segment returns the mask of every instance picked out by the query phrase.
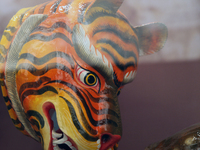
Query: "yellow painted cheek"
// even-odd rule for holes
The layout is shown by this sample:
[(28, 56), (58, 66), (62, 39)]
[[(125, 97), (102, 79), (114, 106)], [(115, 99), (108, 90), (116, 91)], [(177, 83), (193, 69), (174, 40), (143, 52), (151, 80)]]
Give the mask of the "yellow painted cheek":
[(71, 114), (70, 115), (70, 111), (67, 106), (67, 108), (62, 107), (64, 108), (60, 108), (60, 111), (58, 111), (56, 110), (58, 122), (60, 129), (74, 141), (78, 147), (79, 150), (92, 150), (97, 149), (98, 144), (96, 143), (98, 142), (92, 142), (88, 141), (82, 136), (74, 125), (72, 121)]
[(23, 104), (26, 112), (29, 110), (34, 110), (40, 113), (44, 119), (45, 123), (44, 127), (40, 130), (40, 134), (41, 132), (44, 142), (44, 149), (47, 150), (49, 145), (51, 141), (50, 137), (51, 133), (47, 118), (46, 117), (43, 110), (43, 106), (44, 104), (49, 102), (53, 104), (55, 108), (58, 124), (60, 129), (75, 142), (78, 147), (79, 150), (83, 150), (87, 149), (88, 150), (92, 150), (97, 149), (98, 145), (97, 142), (91, 142), (86, 140), (79, 132), (75, 126), (72, 120), (71, 113), (66, 102), (66, 101), (59, 97), (59, 95), (65, 97), (74, 107), (77, 117), (77, 118), (80, 122), (81, 125), (84, 129), (84, 124), (81, 119), (82, 119), (79, 112), (79, 108), (76, 105), (75, 101), (69, 96), (63, 92), (59, 92), (58, 94), (48, 91), (41, 95), (33, 95), (29, 96), (25, 99)]

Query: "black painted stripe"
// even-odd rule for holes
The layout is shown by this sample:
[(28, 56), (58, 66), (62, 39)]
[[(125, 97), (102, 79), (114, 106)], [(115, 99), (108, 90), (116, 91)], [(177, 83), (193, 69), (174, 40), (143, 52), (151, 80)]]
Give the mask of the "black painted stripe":
[[(38, 120), (35, 121), (39, 121), (39, 122), (41, 126), (41, 128), (43, 128), (45, 123), (44, 119), (40, 113), (36, 111), (32, 110), (31, 110), (27, 111), (26, 115), (27, 114), (29, 118), (33, 116), (34, 117)], [(39, 129), (39, 128), (38, 127), (38, 129)]]
[(67, 54), (63, 52), (57, 51), (53, 51), (55, 52), (52, 52), (40, 58), (38, 58), (33, 55), (29, 53), (22, 53), (24, 54), (20, 55), (19, 60), (22, 59), (26, 59), (30, 61), (32, 63), (36, 65), (42, 65), (52, 59), (56, 57), (62, 58), (68, 61), (71, 66), (74, 67), (74, 62), (72, 58)]
[(101, 126), (107, 124), (114, 125), (112, 126), (116, 127), (118, 126), (117, 123), (112, 120), (108, 119), (104, 119), (96, 121), (97, 120), (94, 120), (92, 116), (88, 106), (83, 96), (80, 92), (78, 88), (71, 84), (63, 81), (61, 80), (55, 80), (53, 81), (48, 82), (51, 83), (59, 83), (64, 85), (68, 87), (75, 92), (84, 106), (85, 109), (88, 117), (90, 121), (93, 126)]
[(0, 53), (0, 63), (4, 63), (5, 59)]
[(97, 115), (102, 115), (106, 114), (107, 115), (108, 114), (116, 117), (119, 118), (119, 115), (114, 111), (110, 109), (100, 109), (98, 110), (93, 107), (90, 100), (93, 98), (91, 97), (89, 98), (86, 93), (82, 90), (80, 88), (80, 91), (84, 94), (87, 99), (87, 103), (88, 102), (90, 107), (92, 111), (93, 112)]
[(21, 123), (21, 127), (17, 127), (15, 126), (18, 130), (23, 131), (24, 129), (24, 127)]
[(92, 128), (87, 121), (82, 109), (81, 105), (80, 104), (74, 95), (72, 94), (68, 91), (64, 89), (60, 89), (62, 90), (66, 93), (74, 100), (77, 105), (79, 112), (80, 110), (80, 114), (82, 117), (82, 121), (88, 132), (89, 131), (92, 135), (96, 135), (97, 133), (97, 131)]
[(11, 117), (13, 124), (14, 122), (14, 125), (22, 124), (21, 123), (18, 118), (16, 120), (12, 118)]
[(60, 96), (62, 98), (66, 101), (67, 104), (70, 111), (70, 112), (72, 119), (73, 122), (75, 126), (79, 132), (85, 139), (89, 141), (93, 141), (93, 142), (98, 140), (98, 137), (95, 137), (91, 136), (88, 134), (87, 133), (81, 125), (77, 118), (77, 116), (72, 104), (66, 99), (64, 97)]
[(16, 29), (14, 26), (10, 26), (8, 27), (4, 30), (11, 31), (13, 33), (17, 31), (17, 27)]
[(11, 34), (7, 32), (4, 32), (3, 34), (9, 42), (10, 41), (11, 41), (13, 37), (14, 36), (9, 35)]
[(114, 61), (116, 65), (119, 69), (123, 71), (127, 69), (127, 68), (131, 66), (136, 67), (137, 63), (137, 59), (136, 58), (135, 63), (133, 62), (129, 62), (124, 65), (125, 64), (120, 63), (120, 62), (110, 51), (105, 48), (101, 47), (101, 50), (104, 51), (110, 55)]
[(49, 4), (49, 2), (47, 2), (43, 4), (40, 8), (38, 12), (38, 14), (43, 14), (47, 4)]
[[(11, 119), (15, 126), (18, 130), (23, 131), (24, 130), (24, 126), (22, 124), (19, 120), (18, 117), (16, 120), (12, 118)], [(17, 125), (19, 125), (20, 123), (21, 127), (17, 127)]]
[[(4, 45), (0, 44), (0, 48), (1, 52), (5, 55), (7, 53), (8, 49), (6, 49)], [(2, 57), (2, 56), (1, 55), (1, 57)], [(1, 58), (0, 57), (0, 59), (1, 59)]]
[(0, 73), (0, 79), (3, 79), (4, 77), (4, 73)]
[(5, 102), (8, 103), (6, 102), (10, 102), (12, 105), (12, 103), (9, 97), (7, 96), (5, 97), (3, 97)]
[(16, 74), (17, 72), (18, 74), (19, 70), (23, 69), (28, 71), (35, 76), (39, 76), (43, 75), (49, 71), (53, 69), (58, 69), (63, 71), (67, 73), (73, 78), (73, 75), (71, 69), (70, 69), (66, 66), (62, 64), (58, 63), (51, 63), (45, 66), (44, 68), (40, 69), (35, 68), (34, 66), (28, 63), (22, 63), (24, 64), (20, 64), (17, 68)]
[(83, 24), (87, 25), (92, 23), (97, 19), (101, 17), (111, 17), (122, 20), (123, 21), (129, 24), (128, 20), (118, 13), (114, 14), (116, 13), (110, 13), (106, 11), (102, 10), (103, 11), (98, 11), (93, 13), (89, 16), (86, 16), (85, 18), (85, 22), (84, 20)]
[(137, 48), (138, 46), (137, 41), (136, 37), (135, 37), (131, 35), (129, 35), (131, 34), (127, 32), (123, 32), (120, 30), (116, 28), (118, 27), (112, 26), (108, 24), (109, 25), (104, 25), (96, 27), (93, 31), (93, 36), (98, 33), (101, 32), (106, 32), (115, 34), (115, 35), (121, 39), (126, 43), (131, 43), (135, 45)]
[(5, 85), (4, 81), (0, 80), (0, 86), (5, 86)]
[(11, 104), (7, 105), (7, 107), (8, 111), (14, 107), (10, 106), (12, 105)]
[(54, 87), (50, 86), (46, 86), (42, 88), (37, 90), (28, 90), (23, 93), (20, 97), (22, 97), (20, 99), (22, 102), (22, 104), (24, 100), (27, 96), (34, 95), (40, 95), (44, 94), (44, 93), (49, 91), (54, 93), (57, 94), (59, 93), (57, 91)]
[(54, 13), (52, 14), (56, 13), (58, 6), (62, 0), (57, 0), (51, 7), (51, 11), (50, 9), (51, 13)]
[(48, 28), (43, 26), (39, 26), (35, 28), (32, 32), (32, 33), (35, 32), (41, 31), (42, 32), (47, 32), (45, 33), (51, 32), (58, 28), (62, 28), (69, 32), (70, 33), (72, 33), (72, 31), (68, 25), (66, 23), (62, 22), (58, 22), (54, 23), (51, 27)]
[(114, 102), (114, 100), (108, 97), (105, 97), (103, 93), (103, 96), (101, 97), (96, 98), (91, 95), (87, 90), (86, 93), (87, 91), (87, 95), (89, 95), (91, 101), (96, 102), (94, 103), (99, 103), (106, 102), (104, 101), (114, 104), (112, 105), (116, 105)]
[(46, 77), (41, 77), (40, 79), (35, 82), (29, 82), (22, 84), (19, 90), (19, 93), (20, 97), (22, 93), (25, 89), (32, 88), (37, 88), (43, 84), (45, 82), (47, 82), (51, 80), (50, 78)]
[(72, 44), (70, 40), (67, 36), (62, 33), (56, 32), (58, 33), (53, 33), (52, 35), (48, 36), (46, 36), (42, 34), (36, 34), (32, 35), (28, 38), (26, 42), (28, 42), (32, 40), (38, 40), (48, 42), (46, 41), (51, 41), (57, 38), (59, 38), (63, 40), (72, 46)]
[(120, 45), (111, 40), (107, 39), (101, 39), (96, 42), (99, 43), (108, 44), (114, 48), (119, 55), (126, 59), (132, 57), (137, 61), (137, 58), (134, 52), (132, 51), (125, 50), (120, 46), (118, 46)]
[(122, 86), (122, 82), (120, 82), (117, 78), (117, 76), (115, 72), (114, 71), (114, 75), (113, 76), (115, 85), (119, 88)]
[(24, 13), (20, 15), (20, 21), (19, 19), (20, 26), (23, 22), (22, 23), (24, 16), (24, 15), (32, 8), (28, 8), (30, 9), (27, 9)]
[(35, 131), (35, 132), (39, 138), (40, 143), (42, 143), (42, 147), (44, 147), (44, 141), (42, 135), (39, 131)]
[(38, 129), (40, 129), (40, 126), (37, 120), (34, 119), (30, 119), (30, 123), (33, 125), (37, 126)]
[(37, 7), (35, 7), (30, 13), (30, 14), (34, 14)]

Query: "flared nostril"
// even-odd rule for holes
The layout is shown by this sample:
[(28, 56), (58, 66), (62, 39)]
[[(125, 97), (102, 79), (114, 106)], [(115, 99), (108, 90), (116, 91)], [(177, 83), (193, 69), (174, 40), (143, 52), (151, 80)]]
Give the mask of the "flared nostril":
[(111, 140), (111, 136), (107, 134), (103, 134), (105, 135), (102, 135), (101, 139), (102, 143), (106, 143), (110, 141)]
[(118, 143), (121, 138), (121, 136), (119, 135), (113, 135), (110, 133), (104, 133), (103, 135), (102, 133), (100, 140), (101, 138), (101, 146), (100, 150), (107, 150), (107, 149), (112, 147), (116, 144)]

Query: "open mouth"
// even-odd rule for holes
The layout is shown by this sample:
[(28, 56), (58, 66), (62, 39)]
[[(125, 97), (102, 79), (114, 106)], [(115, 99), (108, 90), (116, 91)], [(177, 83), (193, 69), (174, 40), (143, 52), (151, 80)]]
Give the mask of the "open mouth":
[(78, 150), (77, 146), (73, 140), (68, 136), (64, 133), (62, 131), (59, 127), (58, 124), (56, 116), (56, 113), (54, 105), (51, 103), (47, 103), (49, 104), (45, 104), (44, 109), (44, 110), (49, 122), (51, 133), (51, 141), (49, 146), (49, 150)]
[[(48, 102), (43, 105), (43, 110), (48, 120), (48, 121), (50, 128), (50, 135), (51, 139), (50, 141), (48, 150), (78, 150), (78, 147), (74, 141), (60, 129), (58, 123), (56, 115), (56, 111), (54, 106), (52, 103)], [(119, 135), (113, 135), (110, 133), (105, 133), (101, 135), (100, 139), (96, 141), (97, 143), (97, 150), (114, 150), (118, 148), (117, 144), (121, 138), (121, 136)]]

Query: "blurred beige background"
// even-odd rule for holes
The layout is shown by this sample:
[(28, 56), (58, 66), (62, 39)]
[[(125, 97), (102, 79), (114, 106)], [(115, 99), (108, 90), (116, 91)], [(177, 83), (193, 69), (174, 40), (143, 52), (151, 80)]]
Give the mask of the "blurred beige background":
[[(153, 22), (159, 22), (163, 23), (168, 27), (169, 33), (169, 37), (165, 47), (164, 47), (162, 51), (156, 54), (149, 57), (142, 57), (140, 62), (156, 62), (160, 61), (165, 62), (174, 61), (195, 60), (200, 59), (200, 0), (125, 0), (123, 4), (120, 9), (128, 18), (132, 25), (137, 26), (148, 23)], [(1, 0), (0, 9), (0, 35), (1, 35), (10, 18), (20, 9), (25, 7), (34, 6), (41, 3), (48, 1), (46, 0)]]
[[(200, 0), (125, 0), (120, 10), (128, 17), (132, 25), (137, 26), (151, 22), (159, 22), (163, 23), (168, 27), (169, 37), (165, 47), (159, 52), (153, 55), (141, 57), (137, 75), (134, 82), (124, 87), (119, 97), (123, 126), (123, 137), (120, 143), (119, 150), (141, 150), (153, 142), (160, 141), (180, 130), (200, 121), (199, 104), (200, 106)], [(0, 104), (0, 135), (1, 133), (0, 140), (1, 149), (8, 150), (14, 149), (17, 150), (40, 150), (41, 146), (33, 140), (24, 136), (14, 128), (14, 126), (9, 118), (3, 99), (1, 97)], [(46, 2), (46, 0), (0, 0), (0, 36), (2, 35), (3, 31), (11, 17), (21, 8), (27, 7)]]

